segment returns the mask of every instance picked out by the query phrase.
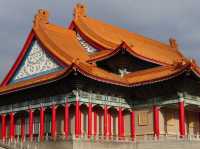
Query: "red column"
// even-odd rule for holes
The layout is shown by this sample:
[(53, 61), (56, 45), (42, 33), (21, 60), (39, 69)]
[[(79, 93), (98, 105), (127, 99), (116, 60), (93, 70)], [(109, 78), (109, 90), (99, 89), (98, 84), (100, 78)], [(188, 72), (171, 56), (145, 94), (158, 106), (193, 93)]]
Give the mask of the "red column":
[(43, 141), (44, 139), (44, 113), (45, 109), (46, 108), (42, 107), (40, 109), (40, 141)]
[(92, 134), (92, 105), (93, 104), (89, 103), (88, 112), (88, 138), (90, 138)]
[(124, 115), (122, 110), (121, 119), (121, 135), (123, 139), (125, 133), (124, 124)]
[(64, 130), (66, 138), (67, 139), (68, 139), (69, 131), (69, 124), (68, 126), (69, 122), (69, 109), (68, 102), (66, 102), (65, 107), (64, 121)]
[(6, 137), (6, 115), (4, 114), (1, 115), (2, 123), (2, 140), (5, 141)]
[(13, 141), (14, 139), (14, 134), (15, 136), (14, 131), (14, 113), (12, 111), (10, 114), (10, 140)]
[(33, 139), (33, 124), (34, 114), (32, 109), (29, 109), (29, 138), (31, 142)]
[(97, 132), (97, 115), (96, 111), (93, 111), (94, 117), (94, 130), (93, 135), (96, 136)]
[(76, 96), (75, 110), (75, 136), (78, 137), (79, 137), (80, 129), (80, 121), (79, 123), (80, 119), (79, 121), (80, 115), (79, 102), (78, 96), (77, 98)]
[(159, 107), (155, 106), (153, 106), (153, 110), (154, 120), (154, 136), (158, 137), (156, 138), (159, 139), (160, 132), (159, 123), (159, 111), (160, 111)]
[(107, 121), (107, 105), (105, 105), (104, 108), (104, 135), (106, 138), (107, 134), (107, 128), (108, 130)]
[(24, 141), (25, 133), (25, 117), (24, 113), (22, 114), (21, 115), (21, 137), (22, 143)]
[(184, 105), (184, 101), (183, 100), (179, 102), (179, 127), (180, 137), (184, 137), (185, 135), (185, 112)]
[(111, 114), (108, 110), (108, 133), (109, 139), (112, 135), (111, 128)]
[(133, 141), (135, 138), (135, 112), (133, 111), (131, 111), (131, 135)]
[(79, 121), (78, 130), (80, 137), (82, 134), (82, 125), (81, 127), (82, 123), (81, 125), (82, 120), (81, 116), (80, 103), (79, 106), (79, 119), (78, 123)]
[(120, 140), (122, 137), (122, 125), (121, 127), (122, 121), (122, 111), (121, 106), (118, 110), (118, 136)]
[(13, 137), (15, 140), (15, 123), (14, 114), (13, 117)]
[(52, 105), (52, 120), (51, 133), (52, 138), (55, 139), (56, 137), (56, 105)]

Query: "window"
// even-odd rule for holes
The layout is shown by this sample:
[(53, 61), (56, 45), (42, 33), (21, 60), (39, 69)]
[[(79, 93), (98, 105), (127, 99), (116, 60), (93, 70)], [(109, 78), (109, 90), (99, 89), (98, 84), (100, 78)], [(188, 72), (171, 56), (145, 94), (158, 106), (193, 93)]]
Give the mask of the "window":
[(140, 112), (139, 111), (138, 120), (139, 124), (137, 125), (143, 126), (148, 125), (148, 112), (144, 111)]

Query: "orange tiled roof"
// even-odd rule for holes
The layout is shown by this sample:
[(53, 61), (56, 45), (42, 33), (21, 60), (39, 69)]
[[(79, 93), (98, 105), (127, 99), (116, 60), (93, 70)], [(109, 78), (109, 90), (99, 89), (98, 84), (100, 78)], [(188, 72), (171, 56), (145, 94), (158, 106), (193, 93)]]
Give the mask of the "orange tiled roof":
[[(81, 33), (94, 42), (106, 48), (107, 49), (115, 49), (123, 42), (125, 42), (132, 50), (135, 54), (148, 60), (148, 59), (162, 64), (173, 64), (174, 61), (182, 61), (183, 57), (183, 55), (178, 51), (176, 46), (174, 47), (149, 38), (143, 36), (136, 33), (133, 33), (121, 28), (117, 27), (89, 17), (84, 14), (78, 16), (74, 19), (74, 23), (76, 27)], [(79, 7), (75, 9), (81, 9)]]
[(38, 85), (50, 83), (50, 82), (55, 81), (64, 77), (71, 73), (74, 70), (79, 72), (83, 75), (90, 78), (101, 82), (128, 87), (137, 86), (162, 81), (167, 79), (172, 78), (184, 72), (188, 66), (188, 64), (183, 65), (178, 68), (175, 67), (177, 66), (161, 66), (157, 68), (153, 68), (136, 72), (133, 72), (128, 74), (123, 77), (120, 76), (106, 71), (90, 64), (79, 61), (74, 61), (71, 65), (62, 70), (52, 73), (34, 78), (30, 80), (26, 80), (8, 85), (3, 87), (0, 87), (0, 94), (10, 93), (11, 92), (33, 87)]
[[(65, 64), (65, 69), (54, 73), (42, 76), (29, 80), (7, 85), (0, 87), (0, 94), (11, 92), (41, 84), (64, 77), (74, 70), (78, 71), (87, 77), (103, 82), (123, 86), (129, 87), (147, 84), (172, 78), (182, 73), (186, 70), (191, 70), (200, 75), (200, 70), (198, 66), (193, 64), (194, 62), (189, 61), (179, 52), (175, 41), (171, 39), (169, 45), (144, 37), (135, 33), (127, 32), (129, 31), (99, 21), (86, 16), (85, 9), (82, 5), (78, 4), (75, 9), (73, 22), (75, 30), (78, 30), (82, 36), (101, 47), (101, 50), (95, 54), (89, 55), (76, 39), (76, 32), (73, 30), (49, 23), (48, 18), (48, 12), (40, 9), (35, 18), (33, 26), (33, 30), (36, 37), (47, 50), (55, 57)], [(130, 73), (122, 77), (120, 76), (102, 69), (90, 63), (90, 62), (109, 57), (118, 52), (120, 46), (125, 46), (129, 53), (139, 58), (162, 65), (157, 67)]]

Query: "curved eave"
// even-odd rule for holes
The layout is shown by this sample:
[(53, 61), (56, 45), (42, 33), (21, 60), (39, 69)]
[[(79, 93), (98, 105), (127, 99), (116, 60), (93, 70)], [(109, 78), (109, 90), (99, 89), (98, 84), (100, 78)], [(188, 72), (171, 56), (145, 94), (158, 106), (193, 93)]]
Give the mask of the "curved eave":
[[(148, 60), (153, 62), (156, 63), (172, 65), (174, 61), (180, 61), (184, 58), (182, 54), (176, 49), (170, 47), (170, 46), (160, 42), (147, 38), (137, 34), (131, 33), (125, 30), (115, 27), (87, 17), (79, 17), (74, 20), (75, 28), (77, 28), (86, 39), (89, 39), (89, 42), (99, 45), (100, 45), (106, 49), (111, 49), (111, 51), (116, 49), (123, 41), (130, 47), (131, 47), (131, 50), (138, 58)], [(113, 29), (112, 33), (108, 32)], [(159, 56), (154, 53), (157, 53), (161, 56)], [(108, 35), (113, 34), (112, 37)], [(124, 35), (119, 35), (120, 33), (123, 34)], [(115, 38), (114, 40), (111, 37)], [(101, 28), (98, 27), (100, 26)], [(108, 39), (109, 36), (110, 38)]]
[(130, 82), (130, 86), (138, 86), (142, 85), (151, 84), (155, 83), (160, 82), (174, 78), (182, 74), (188, 69), (188, 65), (184, 65), (186, 66), (181, 66), (178, 68), (173, 67), (175, 66), (162, 66), (155, 68), (149, 69), (139, 72), (135, 73), (131, 73), (126, 76), (128, 81)]
[(153, 59), (144, 57), (140, 55), (139, 55), (132, 50), (134, 47), (135, 46), (130, 47), (126, 42), (122, 42), (116, 49), (112, 50), (111, 51), (100, 55), (101, 56), (96, 57), (92, 57), (88, 62), (95, 62), (107, 59), (115, 55), (121, 51), (123, 47), (128, 53), (129, 53), (135, 57), (136, 57), (145, 61), (156, 64), (161, 65), (170, 65), (166, 63), (162, 63), (159, 61), (157, 61)]
[(0, 95), (8, 94), (11, 93), (16, 92), (27, 89), (34, 87), (40, 86), (41, 85), (48, 84), (57, 80), (61, 78), (65, 75), (71, 71), (70, 66), (69, 68), (65, 68), (64, 70), (59, 71), (45, 75), (41, 76), (28, 80), (26, 80), (19, 82), (7, 85), (8, 86), (0, 87)]
[(188, 65), (182, 66), (178, 68), (176, 68), (173, 66), (162, 66), (145, 70), (140, 71), (131, 73), (126, 75), (123, 77), (121, 77), (112, 73), (110, 73), (101, 69), (95, 67), (90, 69), (87, 68), (87, 65), (83, 67), (82, 65), (80, 68), (80, 63), (78, 68), (77, 66), (77, 71), (78, 71), (83, 75), (92, 79), (105, 83), (122, 86), (127, 87), (131, 87), (154, 83), (170, 79), (175, 77), (185, 72), (185, 70), (187, 70)]
[[(129, 46), (126, 42), (122, 41), (123, 42), (118, 45), (116, 45), (115, 49), (105, 50), (101, 50), (95, 55), (96, 54), (91, 55), (89, 60), (86, 61), (89, 62), (95, 62), (110, 58), (111, 57), (118, 53), (121, 49), (119, 48), (126, 48), (127, 51), (132, 55), (136, 57), (145, 61), (146, 61), (160, 65), (170, 65), (167, 63), (162, 62), (152, 59), (153, 58), (148, 58), (138, 54), (139, 53), (136, 53), (134, 49), (135, 47), (133, 45)], [(86, 40), (88, 39), (87, 35), (81, 35), (85, 37), (84, 39), (91, 43), (92, 45), (93, 41), (89, 40), (91, 41)]]
[(154, 68), (141, 71), (135, 72), (128, 74), (123, 77), (118, 76), (118, 75), (111, 73), (108, 72), (94, 66), (92, 66), (86, 63), (78, 61), (76, 61), (68, 67), (63, 70), (49, 74), (38, 77), (32, 79), (19, 82), (2, 87), (0, 87), (0, 95), (6, 94), (38, 86), (46, 84), (51, 83), (60, 79), (66, 77), (73, 71), (77, 71), (79, 72), (86, 77), (90, 78), (97, 81), (109, 84), (126, 87), (131, 87), (143, 85), (150, 84), (170, 79), (177, 76), (181, 74), (187, 70), (187, 66), (183, 66), (179, 68), (175, 68), (171, 66), (161, 66), (157, 68)]
[[(75, 20), (74, 21), (75, 29), (84, 37), (92, 42), (96, 43), (95, 44), (99, 45), (104, 49), (116, 49), (116, 48), (118, 44), (119, 43), (114, 43), (106, 40), (92, 31), (90, 28), (91, 27), (86, 26), (88, 25), (86, 24), (79, 20), (81, 19), (79, 18)], [(92, 38), (95, 37), (97, 38)], [(92, 44), (94, 43), (90, 43)]]

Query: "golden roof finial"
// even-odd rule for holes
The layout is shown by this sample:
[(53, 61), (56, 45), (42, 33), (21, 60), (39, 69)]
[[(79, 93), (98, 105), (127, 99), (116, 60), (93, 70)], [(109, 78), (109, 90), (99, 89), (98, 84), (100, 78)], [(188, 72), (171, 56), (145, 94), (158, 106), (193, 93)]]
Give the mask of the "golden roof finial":
[(33, 23), (34, 27), (37, 27), (38, 24), (47, 24), (49, 21), (48, 22), (49, 14), (47, 10), (39, 9), (36, 15), (35, 15)]
[(177, 49), (178, 49), (178, 45), (176, 39), (174, 38), (170, 38), (169, 41), (171, 47)]
[(87, 9), (85, 5), (79, 3), (77, 4), (76, 5), (74, 9), (74, 14), (73, 14), (75, 19), (81, 16), (86, 16), (87, 12)]

